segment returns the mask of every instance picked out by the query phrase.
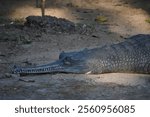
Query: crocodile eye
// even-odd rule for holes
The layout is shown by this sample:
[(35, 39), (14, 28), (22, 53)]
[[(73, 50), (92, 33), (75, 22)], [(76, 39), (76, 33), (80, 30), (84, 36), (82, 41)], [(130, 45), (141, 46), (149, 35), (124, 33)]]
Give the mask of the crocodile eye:
[(64, 64), (67, 65), (71, 65), (71, 62), (67, 61), (64, 61)]
[(69, 57), (65, 57), (64, 61), (63, 61), (65, 65), (71, 65), (71, 58)]

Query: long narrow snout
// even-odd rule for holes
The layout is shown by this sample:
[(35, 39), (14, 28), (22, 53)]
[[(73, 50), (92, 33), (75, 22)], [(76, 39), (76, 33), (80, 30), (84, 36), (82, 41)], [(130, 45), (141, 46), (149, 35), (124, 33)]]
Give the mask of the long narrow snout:
[(14, 67), (12, 71), (15, 74), (21, 74), (25, 75), (32, 74), (46, 74), (61, 73), (74, 73), (79, 74), (77, 73), (82, 73), (86, 72), (83, 70), (85, 70), (85, 66), (78, 64), (80, 65), (71, 65), (71, 63), (62, 61), (63, 60), (58, 60), (58, 61), (48, 64), (39, 66), (31, 67), (22, 67), (14, 66)]
[(60, 55), (58, 60), (49, 64), (42, 65), (33, 67), (20, 67), (14, 66), (13, 71), (13, 73), (18, 74), (36, 74), (57, 73), (85, 73), (87, 68), (85, 65), (84, 57), (82, 52), (76, 52), (66, 53), (62, 52)]
[(13, 71), (13, 73), (18, 74), (39, 74), (48, 73), (63, 72), (64, 70), (63, 71), (64, 67), (62, 65), (61, 61), (57, 61), (55, 62), (54, 62), (50, 64), (43, 65), (39, 66), (31, 67), (25, 68), (27, 67), (22, 67), (14, 66)]

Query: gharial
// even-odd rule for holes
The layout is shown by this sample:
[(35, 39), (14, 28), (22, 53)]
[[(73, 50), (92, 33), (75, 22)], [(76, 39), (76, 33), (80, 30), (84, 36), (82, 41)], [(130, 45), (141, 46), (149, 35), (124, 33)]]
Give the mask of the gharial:
[(14, 66), (13, 73), (24, 74), (32, 74), (53, 73), (76, 73), (80, 74), (89, 73), (93, 74), (106, 73), (118, 72), (131, 73), (139, 73), (150, 74), (150, 35), (148, 34), (140, 34), (131, 37), (127, 39), (123, 42), (117, 43), (119, 44), (114, 44), (97, 48), (89, 49), (85, 49), (81, 51), (77, 52), (67, 52), (69, 53), (62, 52), (59, 56), (59, 60), (56, 61), (52, 63), (44, 65), (32, 67), (18, 67)]

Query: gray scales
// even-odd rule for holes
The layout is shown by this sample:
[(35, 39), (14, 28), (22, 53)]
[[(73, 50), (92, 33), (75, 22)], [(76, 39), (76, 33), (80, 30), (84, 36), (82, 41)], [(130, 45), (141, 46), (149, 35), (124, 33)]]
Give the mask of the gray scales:
[(67, 53), (63, 52), (59, 55), (59, 59), (56, 61), (52, 63), (44, 65), (40, 65), (35, 67), (18, 67), (14, 66), (13, 73), (24, 74), (33, 74), (54, 73), (75, 73), (82, 74), (89, 73), (93, 74), (110, 73), (114, 72), (131, 73), (137, 73), (150, 74), (150, 35), (138, 34), (140, 35), (133, 36), (127, 39), (123, 42), (117, 44), (113, 44), (109, 46), (105, 46), (97, 48), (89, 49), (85, 49), (81, 51), (77, 52), (69, 52)]

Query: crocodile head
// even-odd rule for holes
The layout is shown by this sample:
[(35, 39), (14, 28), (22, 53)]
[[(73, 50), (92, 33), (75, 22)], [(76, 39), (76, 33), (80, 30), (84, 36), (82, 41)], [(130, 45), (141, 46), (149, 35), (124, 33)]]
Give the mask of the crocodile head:
[(66, 53), (62, 52), (59, 56), (59, 60), (56, 61), (52, 63), (44, 65), (32, 67), (27, 67), (29, 68), (25, 67), (23, 68), (21, 67), (17, 67), (15, 66), (13, 70), (13, 73), (24, 74), (35, 74), (52, 73), (84, 73), (88, 72), (88, 70), (85, 62), (86, 54), (82, 51), (80, 52), (72, 52)]
[(59, 57), (59, 64), (60, 64), (62, 68), (61, 67), (61, 72), (68, 73), (84, 73), (86, 72), (88, 67), (86, 65), (86, 61), (85, 63), (86, 57), (85, 57), (86, 55), (82, 52), (74, 52), (66, 53), (62, 52)]

